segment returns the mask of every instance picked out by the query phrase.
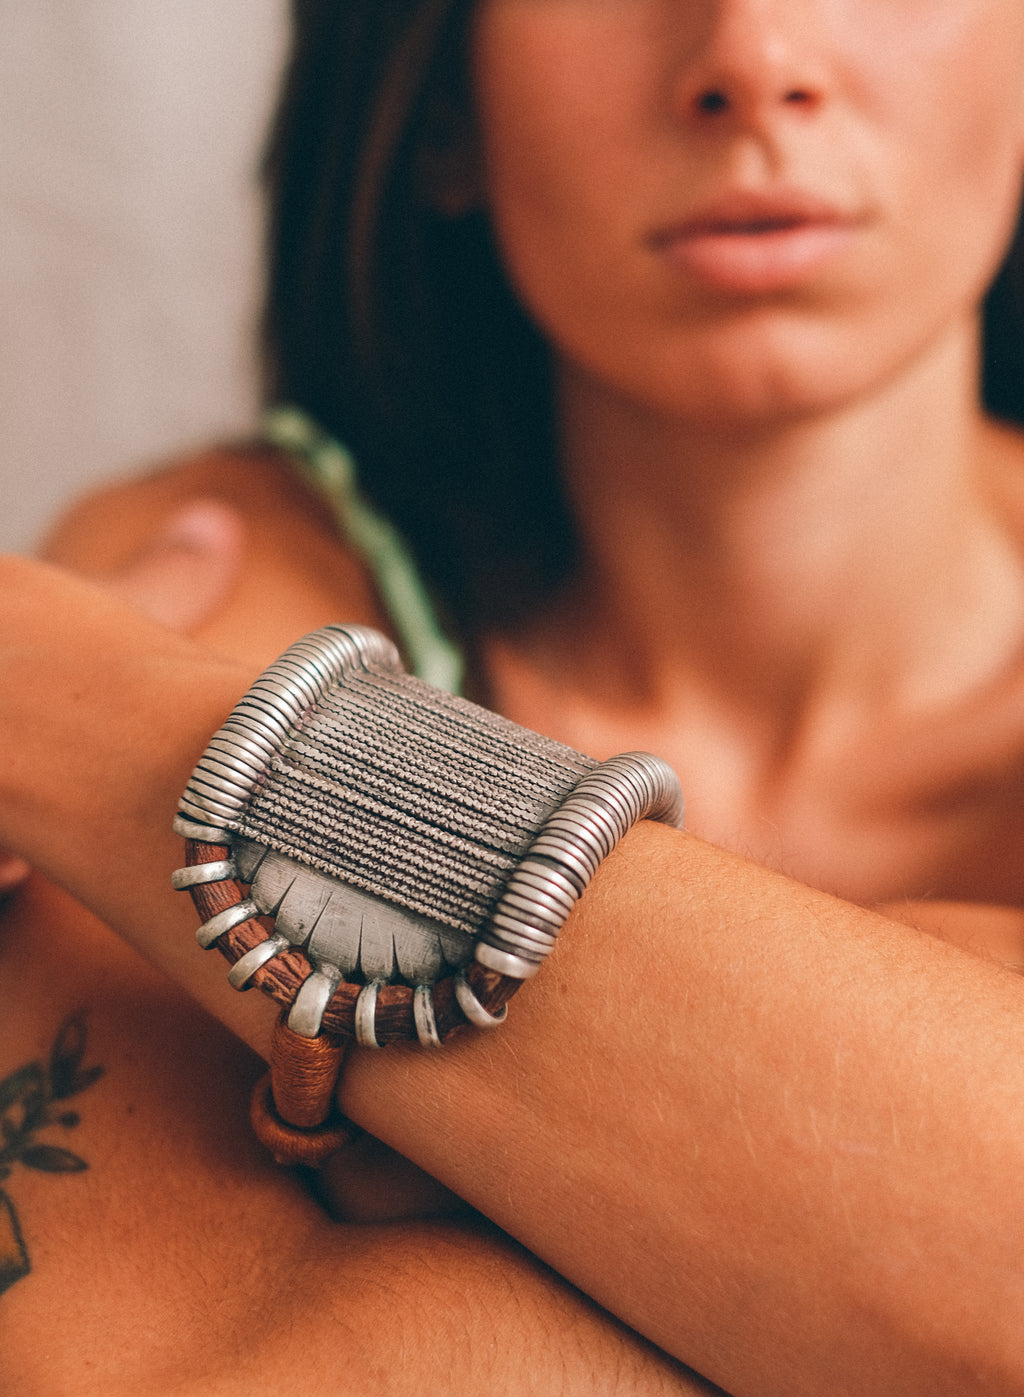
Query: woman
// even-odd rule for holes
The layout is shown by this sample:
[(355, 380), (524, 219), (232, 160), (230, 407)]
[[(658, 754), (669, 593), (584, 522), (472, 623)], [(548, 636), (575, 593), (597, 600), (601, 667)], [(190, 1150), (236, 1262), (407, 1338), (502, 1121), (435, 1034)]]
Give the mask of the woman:
[[(394, 14), (302, 6), (297, 66), (275, 149), (279, 242), (270, 317), (274, 385), (355, 446), (368, 492), (406, 531), (467, 650), (471, 692), (514, 719), (597, 755), (646, 746), (678, 768), (697, 836), (639, 826), (600, 871), (547, 966), (493, 1038), (461, 1041), (443, 1061), (411, 1053), (355, 1054), (339, 1089), (342, 1110), (475, 1206), (633, 1330), (734, 1393), (1020, 1392), (1019, 1227), (1021, 984), (1000, 962), (1021, 961), (1020, 823), (1021, 440), (978, 407), (978, 305), (1011, 239), (1024, 166), (1024, 17), (1010, 0), (920, 8), (695, 3), (484, 0), (468, 16), (437, 4)], [(53, 544), (59, 560), (97, 578), (119, 572), (152, 537), (161, 600), (192, 568), (211, 584), (202, 648), (159, 631), (88, 586), (19, 562), (6, 567), (4, 721), (24, 745), (4, 788), (3, 839), (76, 895), (258, 1050), (266, 1047), (271, 1007), (225, 993), (220, 972), (189, 948), (185, 914), (161, 884), (177, 855), (162, 825), (193, 760), (252, 672), (298, 633), (333, 617), (389, 624), (363, 563), (332, 543), (324, 514), (275, 459), (215, 455), (85, 507)], [(231, 1259), (239, 1214), (261, 1188), (275, 1222), (246, 1268), (279, 1290), (282, 1265), (312, 1291), (339, 1285), (367, 1340), (343, 1352), (368, 1390), (399, 1390), (431, 1345), (394, 1364), (393, 1315), (364, 1289), (392, 1265), (380, 1232), (342, 1232), (359, 1259), (334, 1273), (336, 1238), (248, 1157), (226, 1169), (209, 1136), (250, 1065), (202, 1069), (204, 1107), (186, 1093), (172, 1044), (145, 1066), (166, 1086), (151, 1132), (185, 1130), (206, 1190), (202, 1225)], [(513, 1371), (486, 1373), (512, 1390), (580, 1380), (580, 1349), (596, 1355), (592, 1387), (695, 1383), (517, 1256), (515, 1298), (493, 1318)], [(40, 940), (32, 897), (15, 908), (3, 955), (41, 967), (22, 1013), (42, 1052), (38, 1010), (56, 978), (83, 1003), (82, 931)], [(503, 1244), (450, 1222), (431, 1233), (468, 1260), (462, 1299), (477, 1316)], [(135, 965), (93, 929), (112, 959), (89, 997), (113, 1006), (106, 1044), (120, 1064), (147, 1039), (109, 983)], [(261, 1350), (281, 1391), (294, 1379), (294, 1309)], [(215, 1027), (160, 990), (166, 1036), (184, 1014), (210, 1056), (226, 1052)], [(399, 1227), (394, 1273), (405, 1282), (428, 1246), (421, 1222)], [(355, 1216), (359, 1157), (340, 1156), (333, 1188), (338, 1209)], [(580, 1343), (567, 1355), (541, 1327), (549, 1306), (566, 1304)], [(51, 694), (68, 683), (91, 738), (72, 745)], [(861, 909), (882, 902), (975, 955)], [(37, 638), (57, 606), (76, 618), (60, 649)], [(253, 1302), (249, 1277), (224, 1303), (235, 1329)], [(488, 227), (525, 319), (492, 274)], [(208, 1372), (238, 1372), (218, 1329)], [(430, 1332), (423, 1290), (396, 1292)], [(174, 514), (199, 495), (218, 501), (201, 516)], [(28, 1308), (28, 1278), (4, 1297)], [(349, 276), (335, 274), (348, 232)]]

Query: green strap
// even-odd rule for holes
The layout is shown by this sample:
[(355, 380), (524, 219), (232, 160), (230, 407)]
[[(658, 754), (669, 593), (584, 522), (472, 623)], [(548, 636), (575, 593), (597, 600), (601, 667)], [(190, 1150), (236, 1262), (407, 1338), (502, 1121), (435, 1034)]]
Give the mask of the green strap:
[(395, 527), (367, 501), (360, 490), (355, 463), (350, 453), (326, 433), (301, 409), (282, 404), (265, 410), (261, 432), (268, 442), (292, 455), (332, 509), (342, 535), (369, 568), (399, 644), (414, 675), (450, 693), (461, 693), (464, 665), (460, 652), (444, 633), (406, 543)]

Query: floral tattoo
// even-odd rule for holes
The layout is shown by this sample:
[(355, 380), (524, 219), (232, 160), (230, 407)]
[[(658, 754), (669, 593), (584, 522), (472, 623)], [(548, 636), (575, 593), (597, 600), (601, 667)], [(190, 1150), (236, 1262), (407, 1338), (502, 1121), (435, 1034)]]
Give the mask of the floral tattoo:
[[(10, 1177), (16, 1163), (33, 1170), (55, 1174), (77, 1173), (89, 1168), (86, 1160), (60, 1145), (37, 1139), (42, 1131), (56, 1127), (67, 1131), (80, 1124), (78, 1112), (67, 1109), (63, 1104), (92, 1085), (104, 1074), (103, 1066), (82, 1067), (85, 1050), (85, 1019), (81, 1013), (68, 1016), (58, 1031), (47, 1064), (34, 1060), (0, 1080), (0, 1186)], [(0, 1187), (0, 1294), (31, 1271), (31, 1263), (12, 1197)]]

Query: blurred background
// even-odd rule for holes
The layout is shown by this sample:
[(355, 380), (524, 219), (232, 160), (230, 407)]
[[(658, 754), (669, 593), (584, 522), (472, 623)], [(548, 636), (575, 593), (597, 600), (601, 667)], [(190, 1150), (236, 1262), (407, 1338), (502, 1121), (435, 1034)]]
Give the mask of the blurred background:
[(254, 339), (260, 260), (258, 161), (285, 47), (287, 0), (0, 0), (0, 551), (30, 551), (65, 502), (94, 483), (204, 442), (252, 428), (256, 406)]

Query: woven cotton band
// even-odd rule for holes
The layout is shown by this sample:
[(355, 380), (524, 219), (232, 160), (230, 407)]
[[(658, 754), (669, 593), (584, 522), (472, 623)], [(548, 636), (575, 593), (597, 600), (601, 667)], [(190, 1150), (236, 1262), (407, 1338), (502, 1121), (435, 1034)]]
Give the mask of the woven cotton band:
[(682, 822), (677, 778), (661, 760), (642, 753), (595, 761), (405, 674), (390, 641), (366, 628), (331, 626), (298, 641), (258, 679), (208, 746), (183, 795), (175, 828), (189, 839), (189, 865), (174, 875), (175, 886), (190, 891), (201, 910), (200, 945), (219, 948), (234, 964), (229, 979), (239, 989), (255, 983), (288, 1007), (290, 1028), (310, 1039), (322, 1030), (372, 1046), (403, 1037), (436, 1047), (459, 1022), (497, 1023), (518, 983), (536, 973), (597, 866), (637, 819)]

